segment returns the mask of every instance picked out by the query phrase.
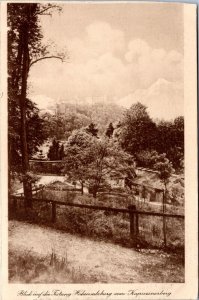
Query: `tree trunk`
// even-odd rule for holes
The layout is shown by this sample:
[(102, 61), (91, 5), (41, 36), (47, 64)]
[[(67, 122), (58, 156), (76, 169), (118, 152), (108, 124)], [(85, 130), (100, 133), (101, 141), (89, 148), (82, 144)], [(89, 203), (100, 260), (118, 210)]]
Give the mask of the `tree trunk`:
[(97, 196), (98, 188), (96, 184), (93, 188), (93, 197), (96, 198)]
[(9, 142), (8, 145), (8, 196), (10, 196), (11, 192), (11, 185), (12, 187), (11, 182), (11, 160), (10, 162), (11, 158), (11, 142)]
[(28, 25), (27, 23), (25, 27), (25, 24), (22, 30), (23, 30), (23, 50), (22, 71), (21, 93), (20, 96), (20, 103), (21, 125), (21, 144), (22, 160), (23, 180), (23, 184), (25, 201), (25, 205), (28, 207), (32, 207), (32, 191), (31, 182), (28, 181), (27, 174), (29, 170), (29, 162), (28, 151), (27, 138), (26, 117), (26, 106), (27, 86), (27, 82), (29, 66), (29, 59), (28, 38)]

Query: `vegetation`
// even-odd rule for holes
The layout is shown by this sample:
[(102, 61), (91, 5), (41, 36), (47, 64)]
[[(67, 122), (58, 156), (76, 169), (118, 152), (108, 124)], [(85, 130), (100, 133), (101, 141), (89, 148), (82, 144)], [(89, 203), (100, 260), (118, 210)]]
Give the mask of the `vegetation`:
[(49, 148), (48, 156), (49, 160), (55, 161), (58, 160), (62, 160), (64, 156), (64, 146), (62, 143), (60, 146), (59, 141), (58, 141), (54, 139), (52, 142), (52, 144)]
[(108, 127), (105, 134), (106, 134), (107, 137), (111, 138), (113, 136), (114, 128), (112, 122), (111, 122)]
[[(13, 246), (19, 243), (16, 239), (18, 236), (17, 231), (25, 232), (29, 229), (31, 232), (31, 237), (26, 245), (23, 245), (19, 251), (12, 247), (9, 252), (9, 283), (16, 283), (57, 283), (121, 283), (150, 282), (184, 282), (184, 277), (183, 256), (170, 253), (166, 253), (160, 250), (154, 250), (144, 249), (136, 251), (119, 247), (115, 247), (109, 243), (92, 241), (85, 238), (80, 238), (76, 236), (61, 232), (57, 233), (44, 227), (42, 229), (38, 226), (16, 222), (11, 222), (10, 227), (13, 239)], [(38, 234), (44, 237), (44, 240), (48, 240), (48, 245), (53, 241), (55, 237), (61, 246), (49, 253), (45, 247), (41, 247), (36, 243), (35, 248), (36, 252), (30, 251), (30, 242), (37, 241)], [(80, 248), (82, 255), (79, 261), (80, 252)], [(17, 228), (12, 229), (12, 225)], [(37, 253), (40, 248), (40, 254)], [(67, 252), (63, 249), (67, 248)], [(87, 259), (89, 254), (89, 262)], [(122, 254), (122, 262), (121, 259), (121, 252)]]
[(124, 149), (133, 155), (138, 152), (142, 150), (149, 150), (154, 148), (155, 140), (156, 125), (149, 116), (147, 112), (147, 107), (138, 102), (138, 103), (132, 105), (125, 113), (122, 121), (121, 132), (119, 138), (121, 144)]
[(76, 271), (72, 265), (68, 262), (67, 257), (67, 251), (65, 257), (61, 257), (54, 252), (53, 248), (50, 255), (45, 257), (39, 257), (36, 253), (29, 251), (25, 251), (21, 253), (11, 250), (9, 252), (9, 282), (32, 283), (72, 283), (85, 283), (89, 282), (93, 280), (92, 276), (87, 275), (79, 267)]
[[(34, 203), (34, 210), (28, 213), (24, 209), (23, 204), (19, 202), (17, 214), (16, 216), (14, 211), (10, 216), (10, 218), (17, 217), (18, 220), (24, 220), (50, 226), (51, 227), (82, 236), (86, 236), (94, 239), (108, 241), (116, 243), (126, 247), (131, 247), (129, 215), (121, 213), (107, 212), (89, 209), (84, 209), (67, 206), (57, 206), (57, 216), (56, 223), (51, 223), (51, 205), (37, 202)], [(81, 195), (80, 192), (64, 191), (56, 190), (46, 188), (48, 189), (44, 189), (43, 194), (36, 197), (42, 197), (45, 199), (50, 199), (65, 202), (104, 206), (107, 206), (119, 208), (126, 208), (130, 205), (134, 204), (138, 206), (137, 201), (130, 196), (125, 195), (118, 193), (98, 193), (97, 199), (90, 195)], [(162, 248), (164, 245), (164, 235), (161, 217), (147, 216), (139, 216), (139, 224), (140, 230), (139, 237), (138, 248), (151, 248), (155, 247)], [(167, 220), (166, 234), (167, 240), (167, 248), (175, 252), (179, 250), (183, 252), (184, 240), (184, 220), (171, 218)], [(150, 211), (161, 212), (162, 208), (161, 206), (154, 206), (149, 203), (143, 203), (141, 208), (145, 211)], [(179, 208), (171, 205), (167, 207), (167, 213), (179, 213)]]
[[(147, 175), (143, 175), (141, 180), (136, 173), (136, 167), (145, 167), (153, 170), (159, 179), (152, 178), (158, 184), (157, 189), (164, 188), (164, 193), (162, 211), (166, 213), (166, 204), (171, 203), (167, 211), (173, 212), (184, 203), (184, 183), (181, 177), (176, 177), (175, 182), (171, 178), (173, 173), (183, 175), (184, 147), (184, 118), (180, 116), (171, 121), (160, 120), (156, 121), (152, 119), (148, 112), (147, 107), (139, 102), (133, 104), (130, 108), (125, 110), (113, 103), (76, 104), (66, 103), (62, 106), (58, 103), (55, 114), (42, 113), (28, 97), (28, 79), (31, 67), (35, 64), (44, 59), (54, 58), (63, 61), (63, 54), (50, 52), (49, 45), (44, 45), (40, 19), (43, 14), (51, 15), (54, 9), (60, 11), (60, 7), (55, 4), (24, 3), (9, 3), (8, 8), (8, 80), (9, 120), (9, 191), (13, 193), (13, 173), (17, 180), (23, 182), (23, 187), (25, 199), (25, 207), (20, 207), (16, 215), (16, 210), (10, 210), (10, 217), (51, 225), (51, 212), (49, 204), (32, 203), (32, 183), (39, 179), (34, 174), (45, 167), (41, 161), (31, 174), (29, 161), (46, 139), (50, 142), (47, 157), (55, 163), (46, 167), (46, 173), (64, 174), (69, 184), (73, 183), (77, 190), (81, 189), (81, 194), (62, 190), (58, 192), (46, 189), (43, 196), (49, 200), (58, 200), (97, 205), (102, 205), (127, 208), (128, 205), (139, 205), (139, 200), (136, 194), (140, 192), (145, 202), (146, 194), (145, 184), (148, 180)], [(58, 207), (57, 211), (58, 215), (57, 223), (53, 225), (57, 228), (67, 230), (73, 233), (101, 239), (108, 239), (129, 247), (129, 217), (121, 214), (108, 213), (101, 211), (83, 210), (79, 208)], [(160, 217), (140, 217), (140, 234), (139, 247), (162, 246), (164, 239), (164, 244), (172, 248), (182, 247), (184, 243), (184, 226), (183, 221), (167, 220), (163, 217), (163, 231), (161, 227)], [(114, 196), (115, 191), (112, 187), (113, 180), (124, 182), (120, 192)], [(148, 204), (142, 208), (156, 211), (155, 205)], [(141, 191), (135, 189), (136, 181), (142, 181)], [(43, 153), (40, 149), (39, 158), (43, 159)], [(162, 205), (156, 202), (159, 212)], [(61, 164), (57, 164), (57, 160), (62, 160)]]
[(95, 137), (98, 137), (98, 129), (94, 126), (97, 126), (93, 123), (90, 123), (88, 127), (86, 128), (86, 132), (90, 134)]
[(166, 153), (167, 158), (172, 162), (173, 166), (176, 170), (183, 170), (184, 148), (184, 118), (181, 116), (176, 118), (172, 121), (171, 122), (167, 121), (162, 121), (157, 124), (157, 130), (156, 150), (160, 153)]
[(103, 135), (107, 129), (109, 122), (112, 122), (113, 124), (119, 120), (124, 110), (119, 106), (115, 104), (107, 103), (102, 103), (98, 102), (91, 105), (87, 104), (69, 103), (65, 102), (63, 111), (59, 108), (59, 104), (57, 104), (58, 108), (57, 114), (51, 114), (47, 112), (44, 112), (41, 114), (46, 123), (44, 130), (49, 138), (59, 140), (67, 140), (73, 131), (85, 127), (89, 127), (91, 123), (96, 125), (98, 131), (98, 135)]
[(64, 158), (66, 172), (71, 180), (79, 181), (82, 187), (82, 193), (84, 183), (87, 183), (95, 198), (101, 186), (105, 186), (110, 182), (110, 176), (122, 177), (121, 176), (127, 177), (130, 181), (134, 178), (135, 174), (132, 157), (126, 153), (115, 143), (106, 138), (96, 139), (96, 136), (86, 130), (75, 131), (68, 140), (65, 150), (65, 160)]
[[(27, 178), (27, 174), (30, 170), (29, 161), (29, 153), (28, 148), (31, 149), (43, 141), (43, 136), (40, 138), (41, 122), (38, 116), (38, 112), (34, 114), (34, 105), (27, 99), (28, 89), (28, 78), (31, 67), (36, 63), (47, 58), (57, 58), (62, 59), (64, 58), (57, 55), (50, 55), (47, 45), (42, 45), (42, 35), (39, 17), (43, 14), (51, 14), (53, 8), (59, 9), (59, 6), (48, 4), (40, 4), (32, 3), (28, 4), (10, 3), (8, 6), (8, 46), (8, 88), (9, 110), (9, 126), (11, 126), (8, 134), (12, 134), (9, 146), (9, 158), (11, 159), (13, 153), (20, 155), (21, 164), (21, 168), (23, 175), (23, 181), (24, 193), (26, 196), (26, 205), (31, 207), (32, 190), (31, 183)], [(33, 145), (28, 147), (28, 131), (33, 137)], [(9, 168), (9, 173), (11, 173), (13, 164), (10, 161)], [(15, 150), (15, 140), (21, 140), (16, 144), (20, 146)]]
[(175, 119), (173, 122), (163, 121), (156, 123), (152, 120), (147, 112), (147, 107), (138, 102), (138, 103), (132, 105), (130, 109), (126, 111), (126, 112), (120, 125), (116, 131), (116, 138), (118, 138), (122, 147), (131, 154), (135, 156), (139, 165), (142, 166), (153, 167), (153, 156), (157, 154), (161, 154), (165, 153), (167, 157), (172, 163), (176, 170), (182, 170), (183, 161), (184, 153), (184, 119), (182, 116)]

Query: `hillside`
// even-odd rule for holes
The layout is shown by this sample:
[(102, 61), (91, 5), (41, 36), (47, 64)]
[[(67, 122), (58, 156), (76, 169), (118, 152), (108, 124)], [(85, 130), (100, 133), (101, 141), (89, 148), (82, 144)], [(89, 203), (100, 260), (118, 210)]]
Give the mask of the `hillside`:
[[(23, 283), (93, 283), (133, 283), (137, 282), (141, 283), (146, 282), (184, 282), (183, 273), (184, 275), (183, 261), (172, 254), (167, 254), (160, 251), (155, 251), (155, 255), (149, 251), (138, 252), (132, 249), (128, 249), (114, 244), (103, 242), (93, 240), (31, 224), (14, 221), (9, 221), (9, 249), (10, 253), (9, 264), (10, 273), (9, 276), (12, 283), (18, 282)], [(59, 262), (63, 261), (63, 269)]]
[(73, 130), (81, 128), (87, 126), (92, 122), (95, 124), (99, 131), (99, 134), (103, 134), (107, 128), (110, 122), (116, 124), (120, 121), (125, 109), (113, 103), (98, 102), (93, 104), (85, 104), (71, 103), (63, 102), (63, 103), (52, 106), (49, 114), (49, 109), (44, 109), (39, 113), (47, 122), (45, 130), (48, 137), (55, 137), (60, 140), (66, 140)]

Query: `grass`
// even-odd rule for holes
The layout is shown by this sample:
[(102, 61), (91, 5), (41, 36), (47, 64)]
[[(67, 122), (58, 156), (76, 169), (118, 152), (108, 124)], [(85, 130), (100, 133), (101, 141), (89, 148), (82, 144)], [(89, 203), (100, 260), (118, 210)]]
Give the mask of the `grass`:
[[(42, 255), (32, 251), (24, 250), (19, 250), (15, 247), (10, 248), (9, 253), (9, 282), (12, 283), (31, 284), (40, 283), (46, 284), (53, 283), (91, 283), (102, 282), (106, 283), (111, 282), (140, 282), (184, 282), (184, 260), (182, 256), (174, 254), (168, 254), (160, 250), (140, 250), (139, 254), (135, 252), (124, 252), (123, 260), (120, 260), (119, 251), (122, 251), (117, 248), (109, 248), (110, 252), (111, 260), (106, 255), (103, 251), (100, 244), (98, 253), (96, 253), (96, 245), (91, 245), (90, 251), (97, 254), (89, 260), (88, 266), (86, 261), (82, 264), (81, 257), (77, 248), (77, 244), (82, 245), (83, 241), (78, 239), (77, 238), (74, 249), (72, 244), (67, 248), (68, 254), (67, 253), (59, 255), (52, 249), (51, 254), (40, 256)], [(68, 255), (70, 258), (71, 250), (73, 254), (78, 251), (79, 262), (75, 260), (69, 260)], [(103, 263), (106, 261), (108, 265), (108, 271), (106, 264)], [(109, 270), (111, 264), (112, 271)]]
[[(10, 218), (15, 217), (20, 220), (24, 220), (50, 226), (70, 233), (102, 240), (111, 241), (127, 247), (131, 247), (130, 234), (130, 226), (128, 213), (119, 213), (100, 211), (63, 206), (57, 206), (56, 213), (56, 223), (51, 223), (51, 205), (49, 204), (34, 202), (34, 210), (26, 211), (23, 207), (23, 205), (19, 205), (17, 215), (12, 213), (10, 214)], [(78, 192), (64, 191), (58, 191), (46, 189), (41, 196), (39, 193), (37, 197), (42, 197), (45, 199), (52, 199), (65, 202), (105, 206), (122, 208), (126, 208), (131, 204), (135, 204), (139, 210), (162, 212), (162, 205), (155, 206), (150, 203), (139, 203), (130, 196), (119, 194), (118, 195), (112, 194), (102, 193), (95, 199), (89, 194), (82, 195)], [(138, 243), (140, 247), (163, 247), (163, 226), (162, 217), (147, 216), (139, 215), (139, 238)], [(183, 250), (184, 246), (184, 220), (181, 219), (167, 218), (166, 223), (167, 247), (173, 250), (179, 249)], [(178, 207), (170, 205), (167, 205), (167, 213), (179, 213)]]
[(52, 253), (48, 256), (44, 257), (40, 257), (35, 253), (30, 251), (26, 251), (18, 252), (11, 250), (9, 252), (9, 282), (18, 283), (74, 283), (86, 283), (95, 282), (96, 280), (92, 275), (86, 274), (79, 268), (75, 270), (73, 266), (68, 262), (66, 253), (65, 257), (59, 257), (52, 248)]

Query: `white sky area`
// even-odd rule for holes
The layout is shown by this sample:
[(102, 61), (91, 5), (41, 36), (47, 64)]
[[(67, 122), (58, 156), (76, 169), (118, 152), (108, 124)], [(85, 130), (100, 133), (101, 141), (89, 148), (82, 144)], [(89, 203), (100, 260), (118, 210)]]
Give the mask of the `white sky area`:
[(71, 4), (67, 3), (62, 5), (64, 10), (60, 15), (56, 12), (52, 17), (43, 16), (41, 21), (44, 37), (44, 42), (53, 42), (57, 51), (66, 50), (69, 57), (64, 63), (55, 59), (40, 61), (32, 67), (29, 79), (30, 87), (29, 96), (37, 103), (40, 108), (45, 108), (58, 101), (86, 101), (93, 98), (101, 97), (106, 101), (113, 101), (128, 108), (135, 102), (140, 101), (146, 105), (150, 114), (153, 118), (160, 118), (170, 119), (183, 114), (183, 4), (149, 3), (123, 3), (103, 4), (85, 3)]

